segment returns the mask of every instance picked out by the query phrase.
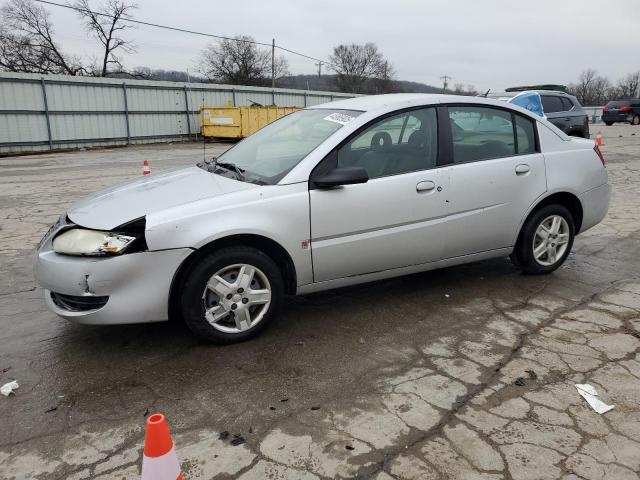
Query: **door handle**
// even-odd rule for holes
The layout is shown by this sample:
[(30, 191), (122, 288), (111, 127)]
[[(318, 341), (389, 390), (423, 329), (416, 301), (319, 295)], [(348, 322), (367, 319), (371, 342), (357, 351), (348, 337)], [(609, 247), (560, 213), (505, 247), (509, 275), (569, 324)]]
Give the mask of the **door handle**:
[(425, 192), (433, 190), (435, 187), (435, 183), (432, 181), (420, 181), (416, 186), (416, 191), (419, 192)]
[(515, 167), (515, 173), (518, 175), (523, 175), (529, 172), (530, 170), (530, 166), (526, 164), (520, 164)]

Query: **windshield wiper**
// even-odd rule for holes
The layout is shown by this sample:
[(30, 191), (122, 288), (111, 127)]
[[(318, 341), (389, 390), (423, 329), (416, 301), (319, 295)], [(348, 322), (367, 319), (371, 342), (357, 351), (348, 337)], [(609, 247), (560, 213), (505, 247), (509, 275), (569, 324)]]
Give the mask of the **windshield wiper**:
[(245, 170), (232, 163), (226, 162), (218, 162), (215, 158), (214, 160), (214, 166), (217, 167), (221, 167), (227, 170), (233, 171), (233, 172), (237, 174), (239, 180), (243, 181), (246, 179), (245, 178), (244, 174)]
[(236, 174), (238, 180), (243, 181), (245, 180), (244, 169), (232, 163), (228, 162), (218, 162), (217, 159), (219, 157), (213, 157), (210, 159), (197, 164), (197, 166), (206, 170), (214, 174), (216, 170), (219, 167), (232, 172)]

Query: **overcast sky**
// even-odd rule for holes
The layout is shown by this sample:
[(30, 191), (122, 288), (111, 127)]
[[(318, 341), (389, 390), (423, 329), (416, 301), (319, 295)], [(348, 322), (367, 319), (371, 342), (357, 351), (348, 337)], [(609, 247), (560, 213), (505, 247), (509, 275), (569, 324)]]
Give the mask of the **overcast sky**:
[[(221, 35), (247, 34), (262, 42), (269, 42), (275, 37), (276, 43), (315, 57), (326, 58), (333, 46), (343, 43), (375, 42), (396, 69), (396, 78), (441, 86), (441, 75), (452, 76), (451, 83), (473, 84), (480, 89), (502, 89), (509, 86), (538, 83), (568, 83), (574, 81), (584, 68), (594, 68), (614, 81), (630, 71), (640, 69), (640, 0), (447, 0), (443, 1), (395, 0), (271, 0), (184, 0), (180, 2), (153, 0), (138, 0), (137, 19)], [(196, 71), (198, 53), (210, 40), (203, 37), (140, 26), (126, 33), (137, 43), (137, 53), (126, 56), (126, 67), (144, 66), (180, 70)], [(69, 53), (91, 55), (90, 43), (74, 12), (51, 6), (45, 6), (51, 13), (60, 42)], [(286, 54), (292, 73), (314, 73), (315, 67), (312, 61)]]

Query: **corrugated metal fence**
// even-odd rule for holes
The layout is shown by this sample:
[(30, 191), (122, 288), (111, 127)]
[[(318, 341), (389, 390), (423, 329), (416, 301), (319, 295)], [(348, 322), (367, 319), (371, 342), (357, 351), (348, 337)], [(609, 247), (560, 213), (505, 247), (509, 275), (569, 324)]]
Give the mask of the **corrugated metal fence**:
[(56, 149), (173, 141), (195, 136), (200, 130), (199, 108), (203, 106), (225, 106), (229, 100), (236, 106), (245, 106), (255, 102), (266, 105), (305, 107), (351, 96), (338, 93), (209, 84), (166, 82), (48, 75), (0, 73), (0, 154), (52, 150)]

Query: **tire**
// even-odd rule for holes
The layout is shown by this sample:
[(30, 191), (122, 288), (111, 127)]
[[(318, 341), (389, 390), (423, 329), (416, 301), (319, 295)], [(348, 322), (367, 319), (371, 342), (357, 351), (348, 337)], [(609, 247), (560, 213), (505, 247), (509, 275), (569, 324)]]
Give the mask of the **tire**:
[(204, 256), (186, 275), (181, 294), (180, 303), (183, 319), (189, 328), (199, 339), (209, 343), (226, 344), (244, 341), (256, 336), (265, 328), (277, 313), (281, 305), (284, 292), (284, 284), (281, 271), (273, 260), (261, 251), (251, 247), (237, 246), (224, 248)]
[(612, 126), (614, 122), (605, 122), (605, 125), (608, 126)]
[(635, 126), (640, 125), (640, 117), (639, 115), (635, 115), (630, 123)]
[[(521, 268), (524, 273), (531, 274), (547, 274), (552, 272), (562, 265), (571, 251), (575, 235), (575, 226), (573, 217), (567, 208), (558, 204), (551, 204), (534, 211), (528, 218), (523, 226), (513, 254), (516, 258), (515, 264)], [(541, 234), (552, 235), (545, 241)], [(540, 253), (538, 257), (533, 253), (535, 247)], [(554, 223), (555, 218), (562, 219)], [(557, 224), (558, 230), (553, 229)], [(545, 228), (540, 227), (543, 223)], [(548, 248), (543, 247), (548, 244)], [(555, 255), (550, 254), (555, 251)]]

